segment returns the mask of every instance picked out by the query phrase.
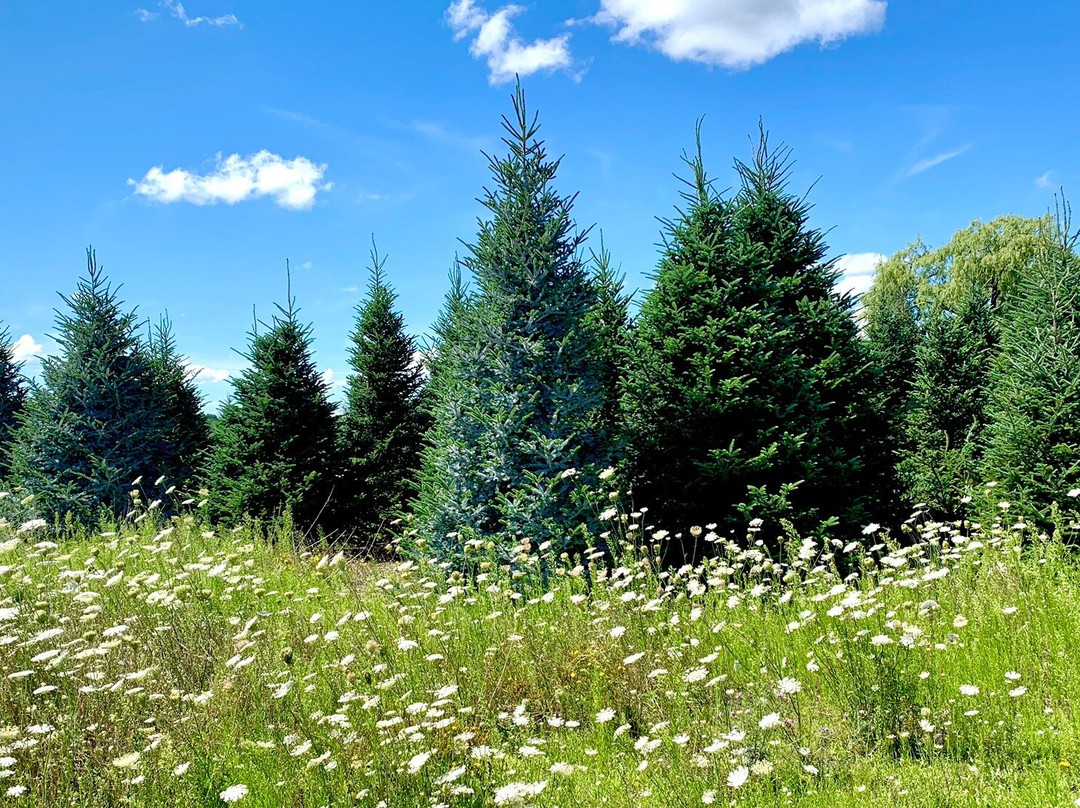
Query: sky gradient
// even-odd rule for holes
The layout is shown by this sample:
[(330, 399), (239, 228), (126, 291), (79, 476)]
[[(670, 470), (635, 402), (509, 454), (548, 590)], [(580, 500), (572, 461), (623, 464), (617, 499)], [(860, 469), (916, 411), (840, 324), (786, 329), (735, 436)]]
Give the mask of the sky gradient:
[(34, 355), (52, 351), (53, 310), (78, 282), (89, 244), (126, 301), (151, 321), (167, 310), (212, 407), (227, 395), (254, 317), (267, 319), (286, 295), (285, 259), (303, 319), (313, 322), (318, 365), (335, 384), (344, 378), (348, 334), (367, 280), (368, 253), (374, 237), (411, 331), (425, 335), (443, 299), (448, 268), (477, 232), (478, 198), (490, 179), (483, 151), (500, 150), (500, 116), (509, 112), (513, 75), (518, 72), (552, 154), (565, 155), (556, 185), (565, 193), (579, 192), (574, 218), (605, 243), (640, 296), (657, 264), (660, 223), (679, 201), (680, 153), (693, 147), (694, 122), (702, 115), (705, 166), (722, 189), (734, 183), (733, 158), (747, 159), (759, 120), (794, 152), (793, 190), (810, 193), (813, 225), (827, 231), (831, 257), (843, 257), (849, 288), (862, 288), (876, 260), (919, 237), (934, 246), (971, 221), (1009, 213), (1038, 216), (1052, 206), (1055, 191), (1079, 186), (1075, 41), (1080, 5), (1055, 1), (1026, 7), (994, 0), (884, 2), (880, 0), (563, 0), (515, 5), (465, 0), (443, 2), (285, 4), (214, 0), (34, 4), (0, 0), (0, 97), (5, 115), (0, 208), (0, 315), (34, 374)]

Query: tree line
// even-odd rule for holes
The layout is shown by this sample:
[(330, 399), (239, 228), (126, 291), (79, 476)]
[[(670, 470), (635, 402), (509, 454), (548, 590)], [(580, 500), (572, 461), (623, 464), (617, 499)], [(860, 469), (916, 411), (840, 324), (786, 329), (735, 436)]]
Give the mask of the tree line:
[(947, 246), (932, 250), (917, 242), (882, 264), (862, 299), (837, 291), (838, 271), (821, 232), (809, 226), (809, 202), (789, 189), (792, 153), (762, 132), (748, 161), (736, 161), (737, 187), (725, 196), (706, 173), (700, 146), (683, 157), (687, 174), (681, 204), (663, 226), (662, 252), (652, 285), (635, 315), (609, 252), (572, 219), (574, 198), (555, 188), (560, 161), (550, 157), (519, 86), (503, 123), (505, 154), (489, 158), (492, 182), (475, 238), (451, 270), (448, 294), (426, 345), (407, 333), (382, 258), (373, 249), (368, 293), (357, 309), (344, 406), (339, 413), (312, 358), (312, 327), (301, 320), (292, 293), (267, 322), (254, 322), (241, 371), (217, 417), (208, 418), (167, 318), (145, 333), (88, 250), (88, 271), (55, 319), (56, 355), (44, 357), (37, 381), (23, 379), (6, 332), (0, 335), (0, 478), (44, 520), (122, 517), (138, 505), (169, 510), (204, 497), (211, 519), (222, 524), (289, 513), (298, 530), (331, 534), (367, 549), (398, 537), (409, 548), (455, 563), (474, 545), (487, 545), (510, 561), (524, 543), (572, 553), (603, 532), (597, 491), (612, 472), (682, 557), (696, 553), (703, 529), (742, 539), (752, 522), (764, 538), (787, 531), (846, 540), (869, 522), (896, 523), (917, 506), (940, 520), (962, 518), (987, 481), (997, 483), (1020, 517), (1045, 527), (1049, 507), (1077, 482), (1080, 456), (1080, 262), (1065, 206), (1052, 219), (1005, 217), (960, 231)]

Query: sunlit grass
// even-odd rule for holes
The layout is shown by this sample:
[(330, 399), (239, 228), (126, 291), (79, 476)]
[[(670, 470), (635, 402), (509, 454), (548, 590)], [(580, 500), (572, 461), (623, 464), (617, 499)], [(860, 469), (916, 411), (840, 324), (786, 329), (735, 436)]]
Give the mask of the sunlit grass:
[[(719, 553), (699, 567), (657, 572), (651, 537), (608, 570), (597, 553), (566, 565), (525, 548), (513, 569), (485, 561), (482, 544), (468, 578), (425, 561), (378, 565), (346, 558), (331, 548), (298, 550), (286, 528), (213, 531), (194, 514), (167, 521), (154, 512), (136, 524), (59, 536), (40, 524), (0, 526), (0, 802), (40, 806), (167, 805), (315, 806), (600, 805), (1071, 805), (1077, 799), (1080, 727), (1071, 704), (1080, 704), (1080, 569), (1063, 546), (999, 519), (991, 528), (917, 523), (905, 546), (883, 541), (872, 553), (852, 548), (846, 561), (861, 572), (843, 581), (825, 547), (794, 541), (783, 563), (754, 545), (743, 551), (704, 531)], [(608, 514), (615, 538), (647, 533), (616, 510)]]

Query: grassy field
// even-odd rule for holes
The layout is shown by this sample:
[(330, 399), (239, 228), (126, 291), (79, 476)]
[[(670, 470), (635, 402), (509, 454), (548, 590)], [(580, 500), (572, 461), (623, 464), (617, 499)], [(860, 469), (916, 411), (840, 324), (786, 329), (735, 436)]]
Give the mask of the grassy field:
[[(1031, 537), (1002, 510), (993, 527), (921, 526), (907, 549), (888, 543), (861, 557), (859, 574), (842, 581), (819, 546), (793, 541), (784, 564), (728, 546), (702, 567), (657, 574), (646, 553), (627, 551), (614, 571), (589, 563), (543, 575), (559, 561), (526, 546), (513, 570), (481, 561), (483, 572), (467, 581), (432, 564), (353, 562), (330, 549), (298, 550), (286, 529), (213, 531), (194, 514), (57, 538), (34, 524), (0, 526), (0, 804), (47, 806), (433, 806), (521, 805), (562, 806), (804, 805), (809, 806), (1070, 806), (1080, 797), (1080, 568), (1060, 544)], [(614, 519), (616, 535), (634, 525)]]

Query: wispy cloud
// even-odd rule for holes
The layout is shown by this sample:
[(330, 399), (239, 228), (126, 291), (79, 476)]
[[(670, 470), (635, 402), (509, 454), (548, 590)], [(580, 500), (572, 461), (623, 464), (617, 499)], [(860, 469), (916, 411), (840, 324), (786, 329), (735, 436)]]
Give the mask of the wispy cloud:
[(846, 293), (856, 296), (863, 294), (870, 288), (877, 267), (887, 259), (886, 255), (874, 252), (845, 254), (835, 262), (835, 267), (841, 274), (836, 284), (836, 291), (841, 294)]
[(272, 197), (279, 206), (290, 209), (304, 209), (313, 207), (317, 192), (330, 190), (333, 183), (322, 181), (327, 165), (319, 165), (300, 155), (290, 161), (265, 149), (250, 157), (233, 154), (223, 159), (220, 153), (215, 157), (215, 168), (204, 175), (178, 168), (165, 172), (161, 166), (152, 167), (141, 180), (128, 179), (128, 184), (134, 186), (135, 193), (161, 203), (187, 202), (198, 205), (215, 204), (219, 202), (230, 204), (261, 197)]
[(1035, 179), (1035, 184), (1037, 188), (1045, 190), (1054, 187), (1054, 182), (1052, 178), (1052, 171), (1048, 171)]
[(489, 138), (481, 136), (474, 136), (463, 134), (439, 122), (420, 120), (413, 120), (407, 127), (433, 141), (442, 143), (474, 153), (478, 153), (492, 146)]
[(475, 4), (474, 0), (455, 0), (446, 10), (445, 15), (457, 41), (473, 35), (469, 52), (476, 58), (486, 60), (489, 70), (489, 80), (492, 85), (511, 82), (516, 75), (527, 76), (540, 71), (569, 70), (573, 62), (569, 48), (570, 34), (565, 34), (548, 39), (537, 39), (527, 45), (517, 33), (510, 19), (526, 9), (521, 5), (505, 5), (493, 13), (489, 13)]
[(12, 345), (13, 357), (15, 362), (21, 362), (32, 361), (35, 357), (40, 356), (43, 350), (43, 346), (39, 343), (29, 334), (22, 334)]
[(320, 128), (329, 128), (330, 125), (307, 114), (293, 111), (274, 108), (266, 108), (266, 113), (277, 117)]
[(647, 44), (674, 60), (691, 61), (737, 69), (745, 69), (764, 62), (805, 42), (816, 41), (824, 45), (836, 43), (852, 35), (875, 32), (884, 26), (887, 4), (885, 0), (708, 0), (601, 0), (600, 10), (591, 21), (615, 28), (614, 41), (633, 45)]
[(921, 160), (912, 165), (903, 176), (908, 177), (917, 175), (942, 164), (966, 152), (974, 145), (970, 143), (960, 148), (949, 152), (939, 154), (933, 157)]
[[(167, 10), (171, 17), (179, 20), (187, 27), (196, 27), (202, 25), (208, 25), (212, 27), (243, 26), (238, 18), (232, 13), (214, 17), (208, 16), (197, 16), (193, 17), (188, 14), (184, 5), (176, 0), (161, 0), (159, 6)], [(135, 14), (140, 21), (148, 22), (158, 17), (159, 13), (150, 11), (144, 8), (137, 8)]]

